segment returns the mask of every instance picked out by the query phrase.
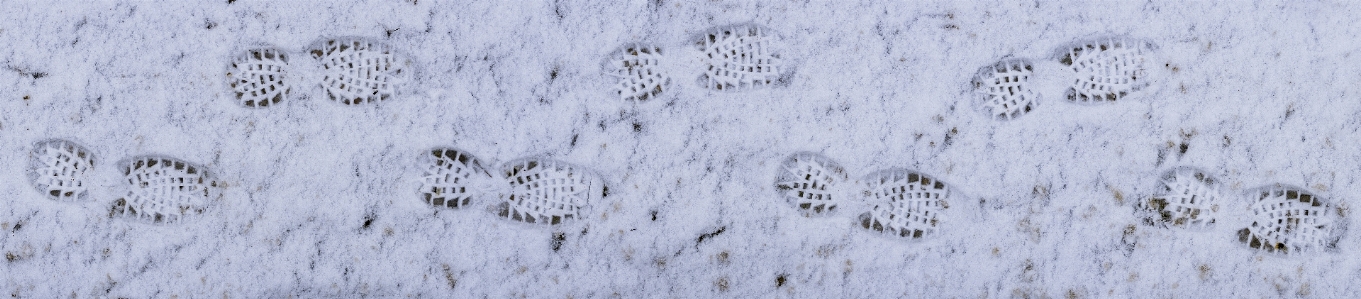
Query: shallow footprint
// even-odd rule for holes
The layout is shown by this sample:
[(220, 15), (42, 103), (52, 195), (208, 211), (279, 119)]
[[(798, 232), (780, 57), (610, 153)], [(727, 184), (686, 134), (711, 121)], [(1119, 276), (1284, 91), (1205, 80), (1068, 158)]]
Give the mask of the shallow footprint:
[(820, 216), (833, 214), (839, 207), (847, 203), (851, 194), (843, 190), (853, 184), (845, 170), (834, 161), (817, 153), (805, 152), (799, 152), (790, 156), (783, 161), (775, 182), (775, 186), (787, 202), (792, 205), (806, 216)]
[(768, 29), (754, 24), (743, 24), (715, 28), (707, 31), (696, 44), (701, 52), (705, 66), (704, 72), (699, 78), (699, 83), (706, 88), (721, 90), (744, 90), (764, 86), (779, 84), (787, 81), (790, 69), (780, 51), (778, 42), (779, 38)]
[(123, 163), (122, 171), (130, 189), (124, 197), (116, 200), (110, 211), (110, 216), (118, 216), (137, 219), (154, 223), (171, 223), (180, 221), (189, 216), (203, 213), (217, 193), (217, 183), (210, 178), (206, 170), (199, 166), (174, 158), (155, 156), (143, 156), (134, 158)]
[(479, 160), (463, 151), (450, 148), (435, 148), (423, 157), (421, 164), (425, 170), (422, 180), (421, 193), (425, 202), (434, 206), (451, 208), (456, 209), (470, 205), (472, 199), (490, 190), (484, 190), (480, 185), (489, 182), (492, 178)]
[(1345, 230), (1345, 223), (1341, 216), (1341, 210), (1322, 198), (1296, 187), (1280, 185), (1253, 190), (1251, 210), (1253, 221), (1251, 225), (1239, 231), (1239, 240), (1252, 248), (1268, 252), (1291, 253), (1318, 251), (1334, 248)]
[(644, 101), (657, 96), (666, 90), (670, 90), (671, 79), (661, 65), (665, 59), (660, 47), (646, 45), (634, 44), (625, 47), (612, 55), (607, 62), (606, 73), (619, 81), (611, 88), (623, 100), (629, 100)]
[(605, 186), (600, 177), (578, 166), (550, 159), (524, 158), (506, 163), (501, 169), (510, 188), (500, 196), (504, 201), (495, 206), (493, 210), (498, 216), (517, 221), (555, 225), (576, 218), (581, 218), (587, 205), (600, 199), (605, 195)]
[(1030, 112), (1039, 105), (1039, 96), (1030, 80), (1034, 73), (1033, 66), (1028, 60), (1018, 59), (1007, 59), (979, 70), (973, 81), (974, 91), (978, 94), (981, 101), (979, 105), (985, 113), (999, 120), (1008, 120), (1017, 118)]
[(1057, 59), (1069, 72), (1071, 85), (1068, 89), (1066, 96), (1069, 101), (1081, 103), (1115, 102), (1133, 95), (1147, 88), (1153, 80), (1150, 68), (1152, 63), (1151, 53), (1156, 49), (1152, 43), (1132, 38), (1118, 37), (1106, 37), (1091, 40), (1076, 42), (1059, 49)]
[(1139, 203), (1138, 208), (1141, 213), (1146, 224), (1161, 227), (1205, 228), (1215, 224), (1220, 202), (1224, 197), (1215, 179), (1198, 169), (1187, 167), (1180, 167), (1169, 171), (1161, 177), (1160, 182), (1162, 193)]
[(378, 102), (394, 98), (409, 82), (411, 61), (386, 44), (361, 38), (338, 38), (328, 40), (312, 45), (310, 54), (321, 63), (322, 86), (328, 98), (334, 101), (349, 105)]
[(89, 177), (95, 161), (94, 155), (81, 145), (71, 141), (59, 139), (52, 139), (35, 143), (29, 157), (28, 177), (33, 185), (50, 199), (61, 201), (85, 201), (90, 199), (89, 188), (91, 181)]
[(278, 104), (286, 100), (291, 90), (290, 82), (292, 78), (288, 76), (289, 65), (288, 54), (280, 50), (274, 49), (251, 49), (239, 56), (234, 58), (227, 73), (230, 85), (238, 103), (246, 107), (265, 107)]
[(941, 224), (941, 213), (947, 208), (950, 195), (949, 189), (943, 182), (919, 173), (902, 169), (889, 169), (867, 175), (862, 181), (867, 186), (869, 201), (875, 204), (871, 211), (860, 215), (859, 222), (862, 228), (906, 238), (919, 239), (937, 234)]

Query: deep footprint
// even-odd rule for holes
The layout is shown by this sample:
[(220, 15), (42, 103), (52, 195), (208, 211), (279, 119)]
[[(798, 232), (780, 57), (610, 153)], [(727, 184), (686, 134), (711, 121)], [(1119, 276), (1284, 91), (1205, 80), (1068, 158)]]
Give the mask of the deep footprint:
[(1250, 226), (1239, 231), (1239, 240), (1252, 248), (1268, 252), (1283, 253), (1295, 253), (1317, 251), (1334, 248), (1345, 229), (1345, 222), (1340, 215), (1342, 211), (1322, 198), (1296, 187), (1276, 185), (1253, 192), (1253, 203), (1251, 207), (1253, 222)]
[(434, 206), (451, 208), (455, 209), (468, 206), (474, 198), (490, 190), (480, 190), (479, 184), (489, 182), (492, 178), (480, 161), (460, 150), (449, 148), (439, 148), (431, 151), (423, 157), (421, 164), (425, 169), (421, 189), (422, 197), (425, 202)]
[(1000, 120), (1008, 120), (1017, 118), (1030, 112), (1039, 105), (1039, 96), (1030, 82), (1034, 72), (1032, 64), (1028, 61), (1019, 59), (1002, 60), (995, 64), (981, 69), (975, 77), (973, 83), (974, 89), (981, 99), (980, 105), (986, 114)]
[(605, 196), (604, 190), (605, 186), (600, 177), (578, 166), (555, 160), (530, 158), (509, 162), (501, 169), (509, 186), (509, 191), (501, 195), (504, 201), (494, 207), (494, 211), (501, 217), (522, 222), (554, 225), (582, 217), (585, 206)]
[(1148, 87), (1151, 80), (1149, 76), (1150, 55), (1155, 48), (1151, 43), (1131, 38), (1108, 37), (1075, 43), (1061, 49), (1057, 59), (1071, 72), (1072, 84), (1065, 96), (1071, 101), (1081, 103), (1113, 102), (1130, 96)]
[(819, 154), (808, 152), (801, 152), (791, 155), (782, 162), (776, 180), (775, 186), (787, 202), (792, 205), (806, 216), (815, 216), (830, 215), (849, 200), (850, 195), (842, 190), (853, 184), (845, 170), (838, 164), (832, 160)]
[(1161, 177), (1160, 182), (1162, 189), (1161, 193), (1146, 200), (1140, 202), (1138, 208), (1143, 213), (1145, 224), (1162, 227), (1205, 228), (1215, 223), (1220, 202), (1224, 197), (1215, 179), (1198, 169), (1187, 167), (1182, 167), (1169, 171)]
[(122, 170), (130, 189), (124, 197), (116, 200), (111, 210), (110, 217), (117, 216), (138, 219), (154, 223), (171, 223), (178, 222), (189, 216), (203, 213), (217, 193), (217, 183), (211, 179), (206, 170), (201, 167), (173, 158), (153, 156), (141, 156), (125, 162)]
[(657, 96), (666, 90), (671, 89), (671, 79), (663, 70), (661, 64), (664, 60), (661, 47), (642, 45), (628, 45), (609, 58), (606, 73), (618, 80), (613, 89), (622, 100), (630, 100), (643, 101)]
[(61, 201), (85, 201), (90, 199), (89, 191), (90, 177), (95, 160), (94, 155), (84, 147), (74, 142), (58, 139), (53, 139), (35, 143), (29, 157), (28, 177), (36, 189), (51, 199)]
[(328, 98), (334, 101), (349, 105), (380, 102), (393, 98), (405, 87), (409, 80), (409, 68), (412, 62), (386, 44), (359, 38), (341, 38), (327, 40), (311, 47), (310, 54), (321, 63), (322, 85)]
[(246, 107), (265, 107), (278, 104), (286, 100), (291, 90), (290, 79), (288, 75), (289, 66), (288, 55), (281, 50), (273, 49), (252, 49), (233, 59), (228, 72), (229, 83), (235, 95), (237, 102)]
[(777, 47), (778, 37), (765, 28), (757, 25), (745, 24), (712, 29), (702, 36), (697, 45), (703, 56), (706, 67), (699, 79), (701, 85), (707, 88), (719, 90), (742, 90), (782, 83), (786, 79), (788, 67)]
[(859, 216), (860, 224), (863, 228), (905, 238), (919, 239), (937, 234), (941, 225), (941, 213), (947, 208), (950, 195), (949, 189), (944, 183), (922, 174), (902, 169), (890, 169), (868, 175), (862, 180), (866, 185), (869, 195), (869, 201), (876, 203), (872, 210)]

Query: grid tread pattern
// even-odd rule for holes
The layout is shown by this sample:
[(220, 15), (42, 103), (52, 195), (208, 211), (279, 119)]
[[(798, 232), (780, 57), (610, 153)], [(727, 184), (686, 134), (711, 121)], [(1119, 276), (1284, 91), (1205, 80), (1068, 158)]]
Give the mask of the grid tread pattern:
[(996, 119), (1005, 120), (1014, 119), (1028, 113), (1039, 105), (1039, 96), (1031, 85), (1030, 81), (1033, 74), (1033, 68), (1030, 62), (1022, 60), (1006, 60), (984, 68), (979, 71), (974, 81), (975, 92), (981, 96), (983, 110)]
[(1264, 189), (1256, 193), (1255, 202), (1250, 206), (1254, 221), (1250, 226), (1240, 231), (1240, 240), (1253, 248), (1268, 252), (1290, 253), (1322, 250), (1335, 246), (1341, 233), (1337, 226), (1342, 222), (1334, 211), (1332, 206), (1321, 198), (1300, 189), (1292, 187), (1273, 187)]
[(561, 161), (542, 159), (524, 159), (507, 163), (502, 169), (511, 190), (502, 196), (504, 200), (499, 210), (499, 216), (522, 222), (556, 225), (580, 217), (584, 206), (604, 195), (595, 193), (596, 185), (602, 184), (598, 177), (576, 166)]
[(833, 160), (819, 154), (807, 152), (800, 152), (792, 155), (783, 161), (781, 165), (780, 173), (777, 177), (775, 186), (787, 201), (806, 216), (815, 216), (828, 215), (836, 211), (838, 207), (846, 201), (849, 195), (839, 191), (838, 184), (849, 184), (850, 180), (845, 170)]
[(61, 201), (82, 201), (89, 200), (89, 178), (94, 162), (94, 156), (83, 146), (67, 140), (50, 140), (36, 143), (30, 154), (28, 175), (32, 184), (41, 192), (50, 199)]
[(228, 74), (231, 87), (239, 104), (248, 107), (265, 107), (283, 102), (287, 97), (291, 89), (287, 74), (289, 66), (287, 53), (274, 49), (252, 49), (232, 60)]
[(145, 156), (133, 159), (125, 165), (122, 170), (130, 189), (124, 197), (116, 200), (111, 214), (157, 223), (170, 223), (182, 221), (185, 217), (203, 213), (210, 200), (211, 188), (216, 187), (216, 182), (209, 179), (206, 171), (202, 168), (174, 158)]
[(484, 181), (490, 179), (490, 175), (476, 158), (458, 149), (442, 148), (432, 150), (429, 155), (425, 156), (426, 160), (422, 163), (425, 171), (422, 181), (421, 191), (423, 200), (427, 203), (436, 206), (455, 209), (467, 206), (478, 193), (486, 190), (477, 190), (477, 184), (480, 180)]
[(1224, 197), (1215, 180), (1199, 170), (1190, 168), (1180, 168), (1168, 172), (1161, 178), (1162, 192), (1146, 201), (1141, 202), (1142, 209), (1150, 214), (1146, 219), (1147, 223), (1159, 226), (1167, 226), (1197, 228), (1205, 228), (1215, 223), (1215, 218), (1219, 203)]
[(329, 99), (348, 105), (371, 103), (388, 100), (395, 96), (407, 79), (407, 66), (410, 62), (399, 55), (389, 45), (360, 39), (332, 39), (324, 42), (322, 46), (311, 51), (313, 57), (319, 60), (322, 66), (322, 85)]
[(669, 90), (671, 81), (670, 77), (662, 71), (661, 64), (664, 59), (661, 48), (657, 47), (639, 45), (627, 46), (609, 61), (609, 74), (618, 80), (613, 89), (622, 100), (630, 100), (643, 101), (657, 96), (665, 90)]
[(1149, 84), (1147, 76), (1148, 53), (1152, 50), (1150, 44), (1137, 40), (1121, 38), (1102, 38), (1080, 43), (1067, 48), (1060, 58), (1060, 62), (1066, 66), (1073, 76), (1073, 81), (1066, 97), (1071, 101), (1082, 103), (1115, 102), (1145, 88)]
[(707, 65), (700, 79), (705, 88), (721, 90), (740, 90), (769, 85), (777, 83), (785, 70), (784, 61), (775, 46), (776, 38), (767, 29), (753, 25), (743, 25), (713, 30), (703, 36), (703, 40), (698, 43)]
[(863, 228), (907, 238), (918, 239), (937, 234), (940, 226), (940, 214), (947, 207), (945, 202), (949, 197), (949, 191), (945, 184), (928, 176), (915, 172), (899, 169), (894, 169), (871, 174), (864, 179), (871, 201), (878, 202), (871, 211), (861, 216), (860, 223)]

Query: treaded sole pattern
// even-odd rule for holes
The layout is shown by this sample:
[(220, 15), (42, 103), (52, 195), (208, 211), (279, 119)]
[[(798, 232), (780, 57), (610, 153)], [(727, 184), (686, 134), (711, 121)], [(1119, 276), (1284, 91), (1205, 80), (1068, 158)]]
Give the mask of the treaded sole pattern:
[(233, 59), (228, 72), (229, 83), (239, 104), (246, 107), (265, 107), (278, 104), (286, 100), (291, 90), (288, 73), (289, 67), (288, 54), (280, 50), (274, 49), (252, 49)]
[(1165, 227), (1170, 226), (1176, 227), (1203, 228), (1213, 225), (1216, 221), (1216, 214), (1219, 209), (1219, 204), (1223, 196), (1215, 179), (1198, 169), (1187, 167), (1181, 167), (1169, 171), (1161, 177), (1160, 182), (1162, 189), (1159, 194), (1140, 202), (1139, 208), (1144, 214), (1144, 220), (1146, 224)]
[(994, 118), (1001, 120), (1008, 120), (1017, 118), (1030, 112), (1039, 105), (1039, 96), (1029, 81), (1034, 73), (1032, 64), (1028, 61), (1019, 59), (1011, 59), (997, 62), (996, 64), (980, 69), (974, 79), (973, 86), (981, 101), (980, 106), (983, 111)]
[(834, 161), (819, 154), (808, 152), (799, 152), (788, 157), (781, 164), (775, 183), (775, 187), (786, 201), (792, 205), (806, 216), (817, 216), (833, 214), (847, 200), (850, 195), (840, 191), (837, 185), (847, 185), (852, 184), (846, 171)]
[(386, 44), (359, 38), (338, 38), (330, 39), (313, 46), (310, 51), (311, 55), (321, 63), (322, 70), (322, 85), (328, 99), (348, 105), (374, 103), (394, 98), (408, 81), (410, 61)]
[(50, 199), (61, 201), (80, 201), (89, 200), (89, 177), (95, 161), (93, 154), (83, 146), (71, 141), (59, 139), (52, 139), (35, 143), (29, 157), (28, 177), (36, 189)]
[(780, 83), (788, 69), (776, 43), (777, 37), (764, 27), (750, 24), (743, 24), (712, 29), (703, 35), (697, 45), (703, 56), (706, 67), (699, 79), (701, 85), (707, 88), (718, 90), (743, 90)]
[(189, 216), (203, 213), (211, 201), (217, 183), (213, 181), (202, 167), (174, 158), (154, 156), (142, 156), (123, 163), (122, 171), (130, 189), (125, 196), (116, 200), (110, 212), (110, 216), (118, 216), (136, 219), (154, 223), (169, 223), (178, 222)]
[(422, 165), (426, 171), (422, 179), (421, 193), (423, 200), (430, 205), (455, 209), (469, 205), (473, 198), (485, 190), (477, 190), (479, 181), (487, 181), (491, 179), (490, 173), (486, 171), (479, 160), (461, 150), (449, 148), (439, 148), (431, 150), (427, 155), (423, 155)]
[(871, 201), (877, 203), (870, 212), (862, 214), (859, 218), (862, 228), (906, 238), (919, 239), (937, 234), (941, 224), (940, 213), (948, 207), (949, 190), (945, 184), (926, 175), (902, 169), (890, 169), (868, 175), (862, 180), (866, 185)]
[(607, 65), (607, 73), (618, 80), (612, 88), (622, 100), (644, 101), (657, 96), (670, 88), (671, 79), (663, 70), (661, 64), (664, 59), (661, 47), (634, 44), (626, 46), (618, 52), (613, 54)]
[(1239, 231), (1239, 240), (1252, 248), (1272, 253), (1292, 253), (1316, 251), (1334, 248), (1344, 229), (1344, 223), (1335, 207), (1322, 198), (1296, 187), (1279, 185), (1254, 191), (1251, 211), (1254, 220), (1250, 226)]
[(1073, 77), (1071, 86), (1068, 90), (1066, 96), (1069, 101), (1083, 103), (1113, 102), (1127, 97), (1146, 88), (1150, 84), (1148, 55), (1154, 50), (1154, 46), (1150, 43), (1135, 39), (1119, 37), (1107, 37), (1074, 43), (1060, 50), (1058, 59), (1070, 72)]
[(578, 166), (556, 160), (531, 158), (509, 162), (502, 167), (502, 173), (510, 187), (510, 191), (502, 196), (503, 201), (495, 207), (495, 212), (501, 217), (522, 222), (555, 225), (574, 219), (581, 218), (585, 206), (603, 197), (604, 182), (597, 176)]

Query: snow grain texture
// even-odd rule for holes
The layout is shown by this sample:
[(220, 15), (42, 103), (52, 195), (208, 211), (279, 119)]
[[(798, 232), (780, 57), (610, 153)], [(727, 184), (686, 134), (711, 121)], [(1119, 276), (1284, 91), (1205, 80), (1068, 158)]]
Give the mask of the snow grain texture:
[[(412, 296), (437, 297), (889, 297), (1220, 297), (1226, 289), (1245, 297), (1361, 297), (1361, 237), (1356, 230), (1329, 230), (1324, 243), (1314, 243), (1316, 234), (1282, 234), (1318, 250), (1270, 252), (1240, 241), (1238, 232), (1255, 221), (1249, 187), (1284, 184), (1327, 201), (1332, 224), (1353, 226), (1361, 157), (1350, 145), (1361, 143), (1360, 58), (1352, 38), (1361, 34), (1356, 3), (1027, 3), (1023, 4), (891, 2), (850, 5), (839, 2), (568, 2), (554, 3), (367, 1), (321, 6), (282, 2), (241, 0), (212, 3), (103, 2), (62, 4), (0, 1), (0, 45), (0, 194), (0, 293), (15, 297), (290, 297)], [(555, 225), (526, 225), (483, 210), (436, 208), (421, 195), (426, 172), (419, 160), (436, 147), (458, 147), (489, 163), (531, 156), (587, 167), (610, 187), (576, 219)], [(908, 240), (861, 228), (855, 217), (804, 217), (772, 182), (788, 154), (817, 151), (851, 170), (912, 169), (949, 183), (952, 197), (936, 236)], [(188, 201), (192, 217), (164, 224), (108, 216), (124, 184), (121, 161), (156, 153), (210, 169), (222, 195)], [(1100, 102), (1082, 106), (1064, 98), (1072, 74), (1052, 52), (1082, 41), (1125, 35), (1158, 46), (1140, 65), (1153, 78), (1144, 89), (1119, 95), (1145, 78), (1114, 76), (1087, 95)], [(309, 50), (318, 41), (350, 36), (390, 46), (412, 62), (406, 85), (334, 85), (338, 101), (327, 97)], [(1146, 224), (1138, 202), (1165, 192), (1163, 174), (1190, 165), (1216, 178), (1224, 196), (1212, 227), (1190, 229)], [(720, 81), (723, 91), (695, 81), (706, 65), (683, 54), (700, 51), (697, 36), (736, 24), (753, 24), (777, 33), (778, 51), (731, 57), (738, 71), (779, 53), (781, 77), (764, 69)], [(27, 173), (35, 142), (56, 138), (79, 141), (93, 156), (89, 201), (60, 202), (33, 185)], [(1029, 58), (1040, 106), (1003, 122), (974, 108), (976, 70), (1012, 58)], [(676, 67), (701, 71), (670, 73), (673, 88), (637, 101), (623, 99), (600, 62), (623, 46), (640, 43), (659, 45)], [(223, 67), (258, 44), (288, 52), (287, 98), (263, 108), (244, 108)], [(382, 74), (380, 63), (342, 75)]]

